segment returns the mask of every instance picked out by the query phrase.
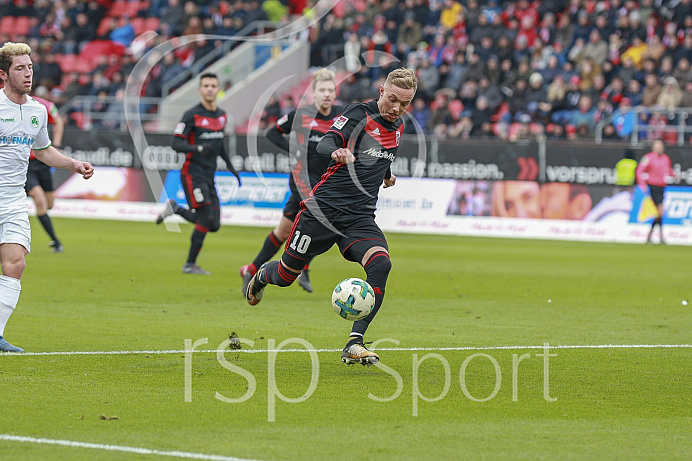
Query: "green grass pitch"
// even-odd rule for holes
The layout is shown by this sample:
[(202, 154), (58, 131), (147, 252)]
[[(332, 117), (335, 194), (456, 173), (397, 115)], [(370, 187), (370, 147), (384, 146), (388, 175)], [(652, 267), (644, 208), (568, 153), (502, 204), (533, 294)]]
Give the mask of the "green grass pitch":
[[(368, 332), (367, 341), (387, 339), (379, 345), (382, 368), (342, 365), (339, 356), (351, 326), (332, 310), (329, 297), (335, 284), (346, 277), (364, 277), (361, 267), (343, 260), (335, 249), (313, 261), (311, 274), (315, 292), (309, 295), (298, 287), (269, 287), (261, 304), (251, 308), (240, 294), (238, 268), (253, 258), (269, 229), (226, 226), (208, 237), (198, 262), (213, 276), (182, 275), (191, 226), (176, 234), (154, 224), (55, 218), (55, 227), (65, 244), (65, 254), (50, 254), (41, 225), (32, 218), (34, 240), (19, 305), (6, 330), (5, 338), (30, 352), (153, 351), (149, 353), (97, 355), (0, 355), (0, 460), (171, 459), (172, 452), (246, 459), (273, 460), (540, 459), (688, 459), (692, 449), (692, 348), (640, 347), (647, 345), (692, 345), (692, 300), (692, 247), (564, 242), (388, 234), (393, 265), (382, 310)], [(253, 344), (223, 354), (174, 352), (200, 340), (197, 349), (217, 349), (232, 333)], [(106, 445), (157, 450), (170, 456), (103, 450)], [(99, 445), (62, 446), (36, 443), (35, 438)], [(287, 340), (284, 349), (313, 348), (319, 352), (266, 352)], [(565, 348), (565, 346), (633, 345), (629, 348)], [(31, 437), (33, 442), (10, 440), (8, 436)], [(547, 342), (550, 356), (539, 347)]]

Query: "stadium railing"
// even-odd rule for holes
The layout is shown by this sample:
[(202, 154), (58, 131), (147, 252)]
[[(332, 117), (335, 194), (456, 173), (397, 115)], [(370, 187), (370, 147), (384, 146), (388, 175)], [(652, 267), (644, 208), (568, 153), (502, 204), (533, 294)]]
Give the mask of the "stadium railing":
[[(692, 115), (692, 108), (678, 108), (670, 110), (655, 106), (639, 106), (631, 108), (631, 112), (634, 114), (634, 122), (631, 134), (627, 138), (633, 146), (641, 145), (648, 140), (649, 136), (645, 136), (643, 140), (641, 134), (661, 133), (664, 141), (682, 146), (687, 142), (692, 134), (692, 125), (689, 124), (690, 115)], [(595, 129), (595, 142), (600, 145), (603, 141), (603, 131), (606, 125), (611, 124), (619, 114), (614, 113), (598, 123)], [(642, 123), (641, 116), (643, 114), (650, 115), (656, 113), (664, 113), (666, 117), (666, 125), (651, 125), (647, 123)]]
[[(183, 83), (191, 79), (195, 76), (199, 74), (211, 64), (219, 59), (229, 53), (232, 48), (242, 41), (242, 39), (224, 39), (222, 45), (217, 47), (176, 77), (162, 86), (162, 97), (166, 97), (170, 94)], [(279, 29), (284, 24), (280, 23), (267, 21), (255, 21), (250, 24), (238, 32), (237, 36), (246, 37), (260, 35)]]
[[(109, 128), (118, 129), (123, 131), (127, 129), (126, 121), (124, 115), (124, 108), (122, 99), (114, 96), (109, 96), (105, 98), (96, 96), (76, 96), (59, 108), (59, 112), (80, 128), (86, 130), (101, 126)], [(157, 110), (151, 112), (141, 111), (140, 114), (143, 124), (154, 123), (158, 120), (158, 107), (161, 101), (161, 98), (141, 97), (139, 101), (142, 104), (152, 107)], [(107, 104), (109, 108), (105, 111), (100, 111), (93, 108), (97, 104)], [(110, 106), (115, 104), (115, 110)]]

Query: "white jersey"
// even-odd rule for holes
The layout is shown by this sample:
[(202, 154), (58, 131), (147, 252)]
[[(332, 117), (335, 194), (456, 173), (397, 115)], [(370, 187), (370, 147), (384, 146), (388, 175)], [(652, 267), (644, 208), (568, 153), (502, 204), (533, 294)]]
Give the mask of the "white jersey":
[[(14, 196), (16, 191), (13, 189), (23, 189), (25, 183), (31, 149), (40, 150), (50, 147), (51, 143), (47, 128), (47, 111), (45, 107), (33, 98), (27, 96), (27, 102), (21, 105), (15, 104), (5, 94), (4, 89), (0, 89), (0, 201), (5, 195)], [(12, 192), (5, 188), (13, 188)]]

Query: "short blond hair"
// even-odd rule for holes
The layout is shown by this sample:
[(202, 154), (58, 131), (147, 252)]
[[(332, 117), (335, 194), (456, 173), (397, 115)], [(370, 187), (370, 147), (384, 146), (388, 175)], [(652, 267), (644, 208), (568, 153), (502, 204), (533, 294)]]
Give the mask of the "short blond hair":
[(6, 42), (0, 49), (0, 70), (4, 71), (7, 75), (12, 64), (13, 59), (15, 56), (30, 55), (32, 51), (28, 45), (24, 43), (20, 43)]
[(385, 82), (384, 86), (393, 85), (405, 89), (412, 89), (417, 90), (417, 79), (413, 70), (408, 68), (399, 68), (390, 72)]
[(314, 89), (318, 81), (330, 81), (335, 82), (335, 73), (327, 68), (323, 68), (314, 72), (313, 76), (312, 87)]

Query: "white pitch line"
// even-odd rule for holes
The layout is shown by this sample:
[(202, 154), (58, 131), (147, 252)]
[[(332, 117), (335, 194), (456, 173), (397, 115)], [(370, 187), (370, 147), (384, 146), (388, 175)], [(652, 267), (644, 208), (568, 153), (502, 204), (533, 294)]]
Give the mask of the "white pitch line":
[[(132, 350), (130, 351), (66, 351), (44, 352), (2, 353), (0, 357), (54, 356), (125, 355), (164, 355), (185, 354), (191, 352), (184, 350)], [(376, 348), (377, 351), (411, 352), (422, 351), (469, 351), (502, 350), (545, 349), (546, 345), (534, 345), (532, 346), (471, 346), (449, 347), (423, 347), (401, 348)], [(692, 344), (605, 344), (603, 345), (547, 345), (551, 349), (646, 349), (669, 348), (692, 348)], [(194, 354), (205, 353), (216, 353), (220, 352), (253, 354), (274, 352), (279, 353), (297, 352), (302, 353), (328, 353), (341, 352), (342, 349), (227, 349), (220, 350), (214, 349), (205, 349), (203, 350), (192, 350)]]
[(146, 448), (104, 444), (88, 443), (75, 441), (18, 436), (9, 434), (0, 434), (0, 440), (15, 442), (62, 446), (92, 449), (148, 455), (163, 456), (188, 459), (193, 459), (213, 461), (255, 461), (255, 460), (233, 457), (176, 451), (164, 451)]

